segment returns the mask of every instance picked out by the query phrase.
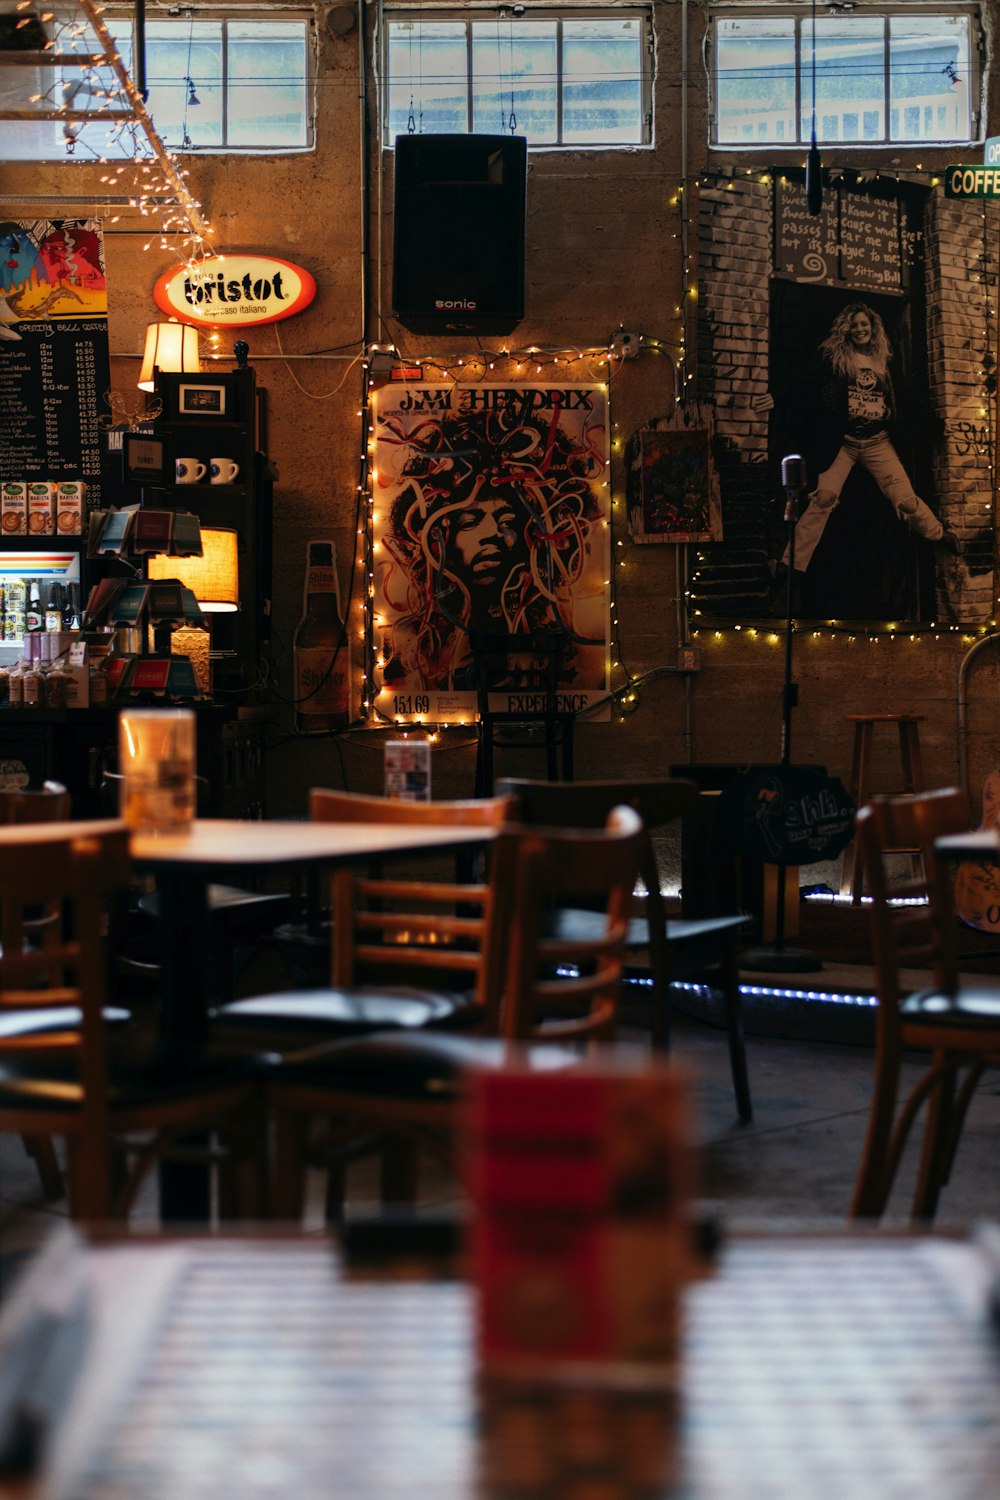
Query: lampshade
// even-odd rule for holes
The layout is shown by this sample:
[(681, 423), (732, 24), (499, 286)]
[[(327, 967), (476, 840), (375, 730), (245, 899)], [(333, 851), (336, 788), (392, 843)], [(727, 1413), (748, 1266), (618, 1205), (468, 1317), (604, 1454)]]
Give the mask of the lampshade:
[(191, 589), (204, 612), (233, 612), (239, 608), (239, 588), (237, 534), (235, 530), (202, 528), (203, 555), (187, 557), (160, 555), (149, 557), (148, 576), (151, 580), (176, 579)]
[(199, 373), (201, 369), (198, 348), (198, 333), (195, 326), (172, 321), (147, 324), (143, 360), (137, 384), (140, 389), (152, 392), (154, 388), (154, 370), (182, 373)]

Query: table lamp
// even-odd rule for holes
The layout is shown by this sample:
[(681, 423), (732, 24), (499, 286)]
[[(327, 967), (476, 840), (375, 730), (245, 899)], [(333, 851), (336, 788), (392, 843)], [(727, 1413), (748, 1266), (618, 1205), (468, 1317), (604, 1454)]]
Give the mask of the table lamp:
[[(193, 592), (205, 615), (236, 612), (239, 608), (238, 534), (234, 529), (202, 528), (201, 535), (203, 551), (202, 556), (178, 557), (157, 554), (148, 559), (149, 580), (176, 579)], [(219, 648), (212, 638), (212, 625), (210, 621), (207, 642), (204, 632), (193, 630), (178, 631), (174, 637), (175, 645), (191, 659), (200, 683), (206, 691), (211, 691), (212, 663), (236, 656), (236, 650)]]
[(201, 372), (198, 344), (198, 332), (194, 326), (173, 321), (162, 321), (147, 325), (142, 363), (137, 384), (139, 389), (151, 392), (155, 389), (155, 370), (188, 374)]

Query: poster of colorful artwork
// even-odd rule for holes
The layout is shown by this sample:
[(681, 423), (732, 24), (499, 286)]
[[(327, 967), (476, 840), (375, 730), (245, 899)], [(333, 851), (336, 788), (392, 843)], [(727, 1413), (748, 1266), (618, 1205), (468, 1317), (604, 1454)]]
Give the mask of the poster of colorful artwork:
[(0, 221), (0, 471), (2, 480), (84, 480), (88, 487), (88, 505), (99, 503), (101, 466), (99, 417), (107, 412), (106, 393), (110, 385), (106, 285), (101, 221), (94, 219)]
[[(374, 625), (376, 710), (389, 720), (441, 722), (473, 721), (476, 713), (475, 677), (468, 632), (502, 635), (555, 630), (566, 636), (559, 683), (559, 708), (608, 717), (610, 650), (608, 435), (606, 392), (600, 386), (408, 386), (380, 388), (374, 400)], [(491, 707), (513, 712), (525, 697), (515, 661), (490, 690)]]

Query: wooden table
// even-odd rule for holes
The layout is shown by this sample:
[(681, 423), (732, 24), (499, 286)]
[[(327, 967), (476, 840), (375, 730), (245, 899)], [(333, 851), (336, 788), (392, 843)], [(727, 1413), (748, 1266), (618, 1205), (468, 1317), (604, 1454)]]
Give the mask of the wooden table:
[[(242, 1500), (427, 1500), (570, 1500), (598, 1494), (606, 1500), (944, 1500), (977, 1500), (995, 1494), (1000, 1467), (1000, 1363), (986, 1298), (997, 1267), (991, 1248), (981, 1241), (877, 1234), (773, 1235), (735, 1240), (724, 1248), (716, 1273), (685, 1292), (685, 1334), (676, 1384), (630, 1382), (599, 1370), (593, 1382), (540, 1384), (498, 1403), (477, 1401), (473, 1291), (458, 1281), (350, 1280), (330, 1242), (307, 1238), (126, 1243), (95, 1248), (52, 1245), (24, 1280), (0, 1327), (0, 1368), (15, 1371), (19, 1346), (33, 1348), (31, 1399), (44, 1400), (51, 1361), (81, 1362), (69, 1402), (60, 1402), (41, 1489), (45, 1500), (191, 1500), (238, 1494)], [(76, 1322), (49, 1357), (31, 1325), (32, 1304)]]
[[(294, 870), (330, 871), (340, 865), (410, 852), (450, 851), (487, 844), (496, 831), (486, 827), (423, 827), (407, 825), (324, 822), (247, 821), (224, 819), (195, 819), (184, 832), (159, 834), (133, 832), (129, 846), (136, 870), (154, 875), (159, 895), (158, 952), (160, 967), (160, 1059), (162, 1066), (183, 1068), (188, 1057), (200, 1047), (208, 1027), (208, 887), (213, 880), (236, 882), (247, 872)], [(208, 1217), (208, 1177), (203, 1168), (166, 1163), (161, 1170), (161, 1211), (166, 1218), (191, 1222)], [(0, 828), (0, 848), (81, 837), (122, 827), (118, 820), (85, 820)]]

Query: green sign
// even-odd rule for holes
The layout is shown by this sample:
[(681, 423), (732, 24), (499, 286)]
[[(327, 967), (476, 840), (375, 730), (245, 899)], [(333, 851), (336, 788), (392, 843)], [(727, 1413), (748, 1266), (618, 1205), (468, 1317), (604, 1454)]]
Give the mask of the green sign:
[(979, 165), (949, 165), (944, 172), (945, 197), (955, 199), (969, 199), (1000, 198), (1000, 163), (996, 167)]

